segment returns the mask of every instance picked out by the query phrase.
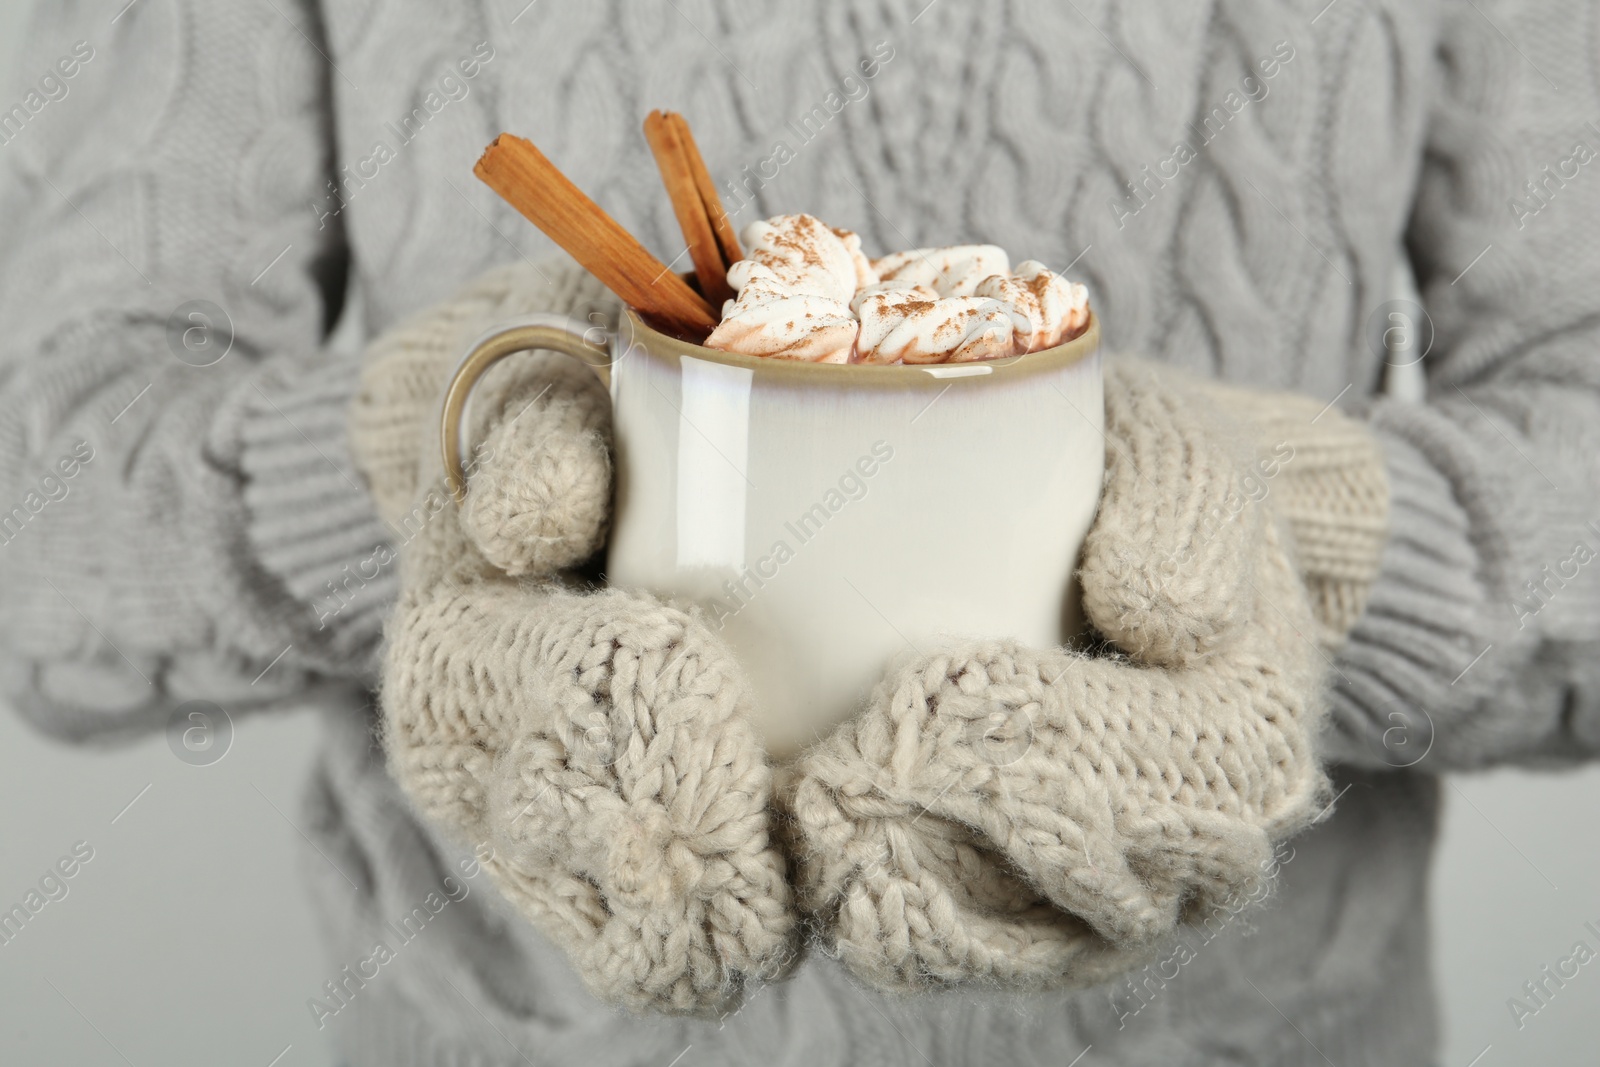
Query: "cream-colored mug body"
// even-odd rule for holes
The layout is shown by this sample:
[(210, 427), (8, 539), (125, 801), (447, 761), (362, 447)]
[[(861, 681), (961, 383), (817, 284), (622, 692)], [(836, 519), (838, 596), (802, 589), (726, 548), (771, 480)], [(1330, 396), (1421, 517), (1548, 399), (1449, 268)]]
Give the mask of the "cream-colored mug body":
[(615, 463), (614, 513), (605, 569), (608, 583), (698, 605), (706, 621), (730, 643), (752, 685), (756, 722), (774, 758), (787, 758), (857, 710), (898, 653), (930, 653), (949, 637), (1012, 638), (1036, 647), (1069, 643), (1083, 628), (1073, 571), (1099, 499), (1104, 464), (1103, 401), (1097, 322), (1064, 346), (1005, 361), (921, 366), (813, 365), (711, 350), (662, 335), (628, 312), (618, 333), (607, 335), (554, 316), (533, 316), (485, 335), (464, 358), (446, 395), (442, 423), (446, 472), (460, 495), (461, 414), (472, 385), (489, 364), (515, 351), (546, 347), (582, 359), (608, 380), (614, 411)]

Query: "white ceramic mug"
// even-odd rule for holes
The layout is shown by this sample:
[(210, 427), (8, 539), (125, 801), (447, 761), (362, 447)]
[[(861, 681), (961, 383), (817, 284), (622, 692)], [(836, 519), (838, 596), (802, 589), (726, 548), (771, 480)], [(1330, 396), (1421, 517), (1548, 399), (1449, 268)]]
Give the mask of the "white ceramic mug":
[(534, 316), (485, 335), (465, 356), (447, 391), (441, 422), (445, 470), (458, 499), (462, 491), (460, 427), (471, 387), (492, 363), (515, 352), (544, 348), (582, 359), (608, 382), (614, 411), (615, 466), (614, 511), (606, 567), (607, 581), (702, 606), (707, 621), (728, 640), (753, 685), (757, 723), (774, 758), (785, 758), (857, 711), (896, 653), (932, 651), (947, 636), (1009, 637), (1040, 648), (1068, 643), (1083, 629), (1073, 571), (1099, 499), (1104, 463), (1104, 416), (1098, 321), (1065, 345), (1009, 360), (924, 366), (814, 365), (707, 349), (657, 332), (629, 311), (615, 335), (553, 316)]

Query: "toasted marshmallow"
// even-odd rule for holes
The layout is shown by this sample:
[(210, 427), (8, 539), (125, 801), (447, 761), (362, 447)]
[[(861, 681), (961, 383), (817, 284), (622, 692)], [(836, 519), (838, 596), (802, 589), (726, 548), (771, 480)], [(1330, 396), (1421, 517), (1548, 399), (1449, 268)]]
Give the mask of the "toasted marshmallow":
[(706, 347), (758, 356), (813, 362), (848, 363), (859, 327), (848, 306), (819, 296), (769, 289), (759, 282), (745, 286), (736, 300), (725, 303), (722, 321), (704, 343)]
[(856, 344), (856, 362), (880, 364), (905, 363), (918, 364), (971, 361), (1002, 357), (1011, 354), (1014, 328), (1010, 314), (999, 301), (973, 297), (945, 297), (932, 299), (910, 288), (883, 289), (865, 294), (855, 306), (860, 320), (860, 331)]
[[(818, 296), (842, 304), (848, 303), (857, 286), (858, 267), (846, 243), (832, 230), (813, 216), (798, 213), (751, 222), (741, 234), (748, 262), (768, 268), (791, 293)], [(729, 283), (735, 287), (733, 273), (741, 264), (734, 264), (729, 273)]]
[(977, 285), (989, 276), (1007, 274), (1010, 268), (1009, 257), (1003, 249), (993, 245), (963, 245), (938, 248), (925, 248), (892, 254), (873, 262), (872, 266), (882, 281), (897, 281), (928, 286), (944, 297), (966, 297), (974, 295)]

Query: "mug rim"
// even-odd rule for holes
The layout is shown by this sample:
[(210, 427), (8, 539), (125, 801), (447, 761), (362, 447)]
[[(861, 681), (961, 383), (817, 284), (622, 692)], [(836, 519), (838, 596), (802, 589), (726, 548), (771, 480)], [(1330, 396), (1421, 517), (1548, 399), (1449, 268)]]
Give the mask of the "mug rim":
[(927, 364), (843, 364), (811, 362), (712, 349), (664, 333), (649, 325), (634, 308), (624, 305), (627, 330), (619, 329), (612, 338), (621, 351), (613, 351), (612, 366), (627, 356), (630, 340), (643, 335), (645, 351), (658, 356), (688, 357), (783, 377), (793, 384), (840, 385), (844, 384), (904, 386), (980, 377), (988, 380), (998, 375), (1018, 376), (1065, 368), (1091, 357), (1099, 348), (1099, 318), (1091, 308), (1085, 329), (1071, 340), (1048, 349), (989, 360)]

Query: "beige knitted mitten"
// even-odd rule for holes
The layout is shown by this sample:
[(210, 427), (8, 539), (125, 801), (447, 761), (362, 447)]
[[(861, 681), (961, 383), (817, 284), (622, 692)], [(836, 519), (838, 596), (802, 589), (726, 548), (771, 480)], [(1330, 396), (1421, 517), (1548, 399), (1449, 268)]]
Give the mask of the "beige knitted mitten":
[[(441, 394), (458, 361), (479, 335), (514, 318), (534, 312), (554, 312), (603, 329), (615, 324), (620, 304), (596, 279), (569, 261), (553, 260), (537, 265), (518, 262), (491, 269), (442, 302), (397, 325), (373, 341), (364, 354), (361, 387), (351, 410), (351, 444), (382, 518), (408, 536), (414, 532), (416, 495), (438, 467), (437, 419)], [(541, 466), (520, 490), (506, 496), (507, 479), (489, 476), (472, 482), (469, 510), (476, 516), (475, 528), (497, 532), (504, 521), (525, 537), (491, 536), (493, 561), (516, 573), (546, 571), (580, 562), (602, 544), (609, 493), (609, 403), (596, 377), (569, 358), (552, 353), (530, 353), (506, 360), (489, 370), (474, 392), (468, 434), (479, 456), (508, 448), (539, 459)], [(529, 525), (527, 510), (541, 514), (560, 505), (575, 509), (568, 526), (582, 531), (570, 544)], [(568, 442), (564, 449), (537, 447), (537, 439)]]
[[(782, 790), (799, 873), (801, 901), (849, 969), (876, 987), (910, 989), (975, 981), (1036, 988), (1095, 984), (1146, 959), (1178, 922), (1245, 897), (1270, 868), (1272, 844), (1306, 826), (1329, 801), (1311, 743), (1323, 711), (1321, 635), (1343, 625), (1363, 594), (1356, 576), (1374, 572), (1381, 534), (1370, 537), (1370, 557), (1336, 570), (1317, 549), (1314, 577), (1353, 586), (1320, 621), (1297, 566), (1297, 532), (1329, 530), (1316, 545), (1338, 544), (1352, 560), (1363, 531), (1382, 531), (1387, 493), (1349, 493), (1322, 513), (1313, 487), (1278, 493), (1301, 510), (1290, 529), (1273, 494), (1247, 489), (1251, 476), (1275, 481), (1309, 453), (1310, 485), (1383, 486), (1381, 459), (1375, 447), (1319, 443), (1364, 432), (1332, 411), (1302, 428), (1285, 401), (1280, 425), (1253, 423), (1258, 407), (1229, 407), (1226, 396), (1182, 375), (1129, 361), (1107, 365), (1107, 473), (1101, 507), (1085, 545), (1081, 575), (1086, 615), (1124, 655), (1088, 655), (987, 640), (908, 658), (891, 669), (862, 714), (801, 756)], [(1287, 460), (1271, 438), (1292, 429), (1298, 442)], [(1259, 459), (1279, 453), (1279, 468), (1266, 475)], [(1338, 469), (1333, 456), (1348, 456), (1353, 469)]]
[(748, 718), (748, 689), (724, 644), (694, 617), (651, 598), (613, 590), (582, 596), (551, 573), (587, 558), (602, 544), (609, 503), (609, 407), (592, 373), (563, 356), (518, 357), (474, 404), (467, 500), (458, 510), (437, 475), (417, 486), (414, 476), (432, 458), (414, 449), (419, 441), (436, 446), (433, 419), (445, 380), (471, 339), (499, 320), (534, 309), (578, 314), (587, 285), (552, 266), (564, 304), (521, 268), (494, 271), (447, 303), (373, 343), (352, 430), (376, 493), (401, 534), (402, 601), (389, 622), (382, 696), (390, 770), (425, 817), (462, 841), (493, 849), (485, 868), (518, 910), (567, 953), (593, 995), (636, 1012), (711, 1013), (727, 1007), (751, 978), (776, 976), (794, 959), (797, 924), (782, 856), (769, 839), (771, 771)]
[(1341, 646), (1363, 611), (1378, 568), (1388, 529), (1389, 486), (1380, 443), (1361, 423), (1316, 400), (1299, 394), (1251, 390), (1210, 381), (1193, 381), (1194, 385), (1210, 404), (1234, 417), (1257, 446), (1256, 466), (1241, 481), (1245, 500), (1228, 502), (1230, 512), (1271, 496), (1274, 509), (1289, 522), (1300, 573), (1305, 582), (1319, 627), (1320, 642), (1331, 652)]

